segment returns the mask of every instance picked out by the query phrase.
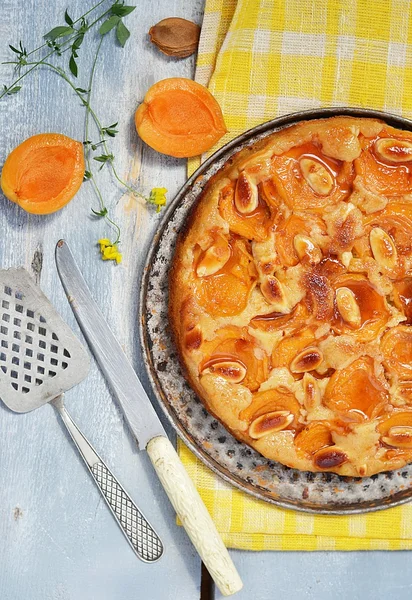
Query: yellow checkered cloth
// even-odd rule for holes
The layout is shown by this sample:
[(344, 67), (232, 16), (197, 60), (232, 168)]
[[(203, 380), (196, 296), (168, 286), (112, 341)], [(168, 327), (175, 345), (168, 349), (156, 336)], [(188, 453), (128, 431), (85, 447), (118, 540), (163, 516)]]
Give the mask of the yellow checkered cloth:
[[(207, 0), (197, 63), (196, 80), (208, 87), (220, 104), (229, 132), (212, 151), (249, 128), (280, 115), (304, 109), (328, 106), (354, 106), (381, 109), (412, 118), (412, 9), (409, 0)], [(194, 457), (184, 445), (179, 444), (180, 455), (208, 508), (226, 544), (230, 547), (255, 550), (396, 550), (412, 548), (412, 504), (370, 514), (338, 517), (313, 515), (284, 510), (254, 499), (223, 482)], [(194, 159), (189, 162), (189, 170), (193, 171), (200, 161)]]

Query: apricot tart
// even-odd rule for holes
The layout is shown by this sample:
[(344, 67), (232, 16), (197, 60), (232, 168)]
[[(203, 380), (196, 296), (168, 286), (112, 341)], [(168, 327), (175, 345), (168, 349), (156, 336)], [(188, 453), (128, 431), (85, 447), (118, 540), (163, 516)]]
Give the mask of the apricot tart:
[(376, 119), (336, 117), (302, 123), (276, 132), (233, 156), (209, 182), (179, 238), (170, 277), (169, 318), (187, 379), (207, 407), (237, 439), (250, 445), (266, 457), (302, 471), (326, 471), (361, 477), (401, 467), (412, 460), (412, 132), (395, 129)]

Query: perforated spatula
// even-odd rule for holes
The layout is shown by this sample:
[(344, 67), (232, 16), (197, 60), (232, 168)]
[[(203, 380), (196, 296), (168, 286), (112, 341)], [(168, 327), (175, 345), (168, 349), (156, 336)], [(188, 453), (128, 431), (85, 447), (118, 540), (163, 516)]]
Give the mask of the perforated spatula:
[(89, 357), (81, 344), (54, 309), (49, 301), (25, 270), (21, 269), (0, 270), (0, 397), (10, 410), (21, 413), (29, 412), (49, 402), (53, 403), (101, 492), (128, 541), (137, 555), (146, 562), (153, 562), (159, 559), (163, 551), (163, 546), (157, 534), (72, 420), (63, 405), (63, 393), (84, 379), (89, 372)]

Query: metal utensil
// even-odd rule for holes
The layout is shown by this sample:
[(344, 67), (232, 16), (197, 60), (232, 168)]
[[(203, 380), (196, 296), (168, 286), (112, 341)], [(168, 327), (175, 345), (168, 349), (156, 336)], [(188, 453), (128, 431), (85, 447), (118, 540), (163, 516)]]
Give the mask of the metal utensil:
[(140, 450), (146, 449), (158, 476), (177, 514), (204, 563), (223, 595), (232, 595), (242, 588), (242, 583), (228, 552), (207, 510), (167, 436), (146, 393), (136, 374), (93, 299), (65, 240), (60, 240), (56, 247), (56, 261), (60, 278), (73, 311), (95, 357), (118, 400), (131, 430), (136, 437)]
[(101, 492), (128, 541), (139, 558), (146, 562), (155, 562), (162, 555), (163, 547), (158, 535), (75, 424), (63, 405), (63, 393), (84, 379), (89, 372), (89, 358), (84, 348), (54, 309), (49, 301), (33, 281), (28, 272), (22, 269), (0, 270), (0, 397), (10, 410), (20, 413), (29, 412), (49, 402), (55, 406)]

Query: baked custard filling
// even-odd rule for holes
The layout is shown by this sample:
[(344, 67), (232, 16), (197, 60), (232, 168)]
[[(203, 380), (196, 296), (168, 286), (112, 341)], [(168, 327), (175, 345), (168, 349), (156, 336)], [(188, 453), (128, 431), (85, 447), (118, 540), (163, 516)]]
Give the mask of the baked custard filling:
[(206, 186), (179, 237), (170, 276), (169, 318), (186, 377), (205, 405), (238, 440), (246, 443), (268, 458), (300, 470), (337, 472), (342, 475), (362, 477), (402, 467), (412, 461), (412, 132), (395, 129), (378, 120), (345, 117), (307, 121), (279, 131), (233, 155)]

